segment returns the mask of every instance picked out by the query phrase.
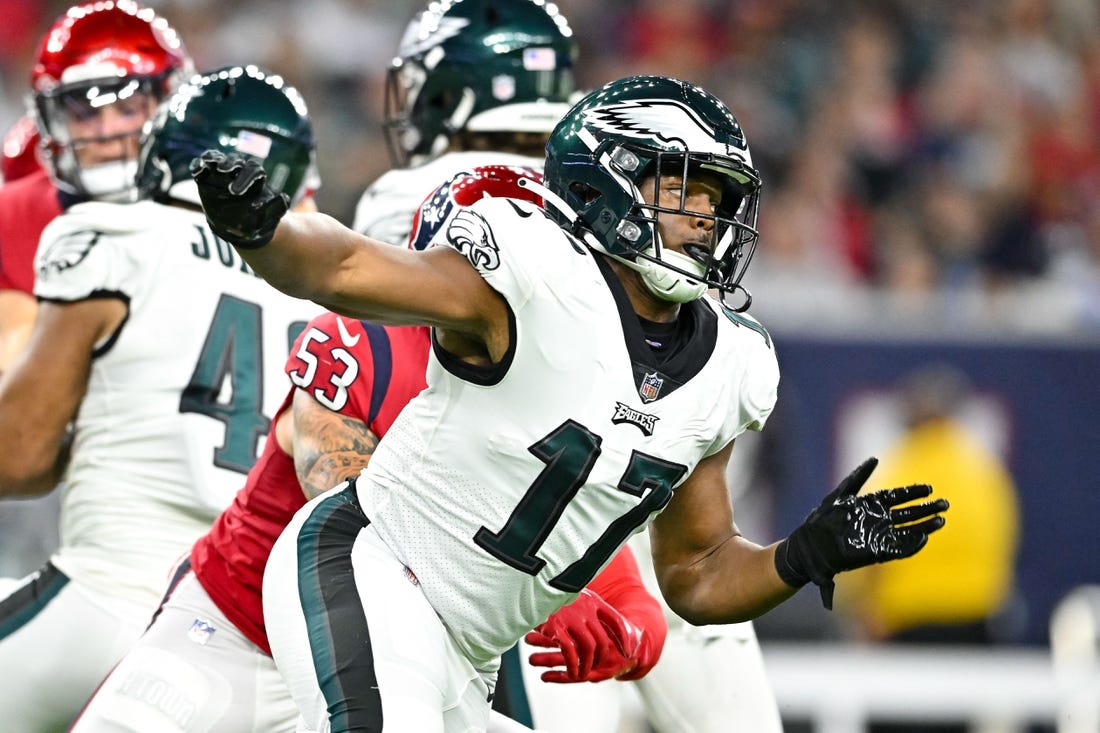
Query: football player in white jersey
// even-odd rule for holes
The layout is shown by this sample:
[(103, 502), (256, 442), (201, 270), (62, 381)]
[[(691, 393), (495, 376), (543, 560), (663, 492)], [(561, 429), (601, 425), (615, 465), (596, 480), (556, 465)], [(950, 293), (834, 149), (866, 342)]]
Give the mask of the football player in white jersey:
[[(276, 538), (306, 500), (359, 473), (403, 406), (426, 386), (425, 374), (431, 342), (429, 329), (421, 326), (386, 327), (325, 313), (309, 322), (284, 366), (291, 382), (262, 453), (230, 507), (216, 519), (210, 532), (199, 539), (176, 573), (151, 625), (97, 689), (72, 728), (73, 733), (123, 733), (181, 729), (193, 733), (286, 733), (296, 730), (298, 711), (270, 656), (261, 599), (263, 569)], [(629, 547), (595, 578), (581, 598), (559, 610), (531, 636), (545, 649), (532, 663), (551, 668), (546, 674), (572, 682), (644, 675), (659, 658), (666, 627), (659, 603), (645, 590)], [(159, 119), (149, 159), (179, 149), (182, 143), (210, 134), (213, 115), (203, 104), (181, 104)], [(530, 729), (496, 715), (490, 723), (490, 733)], [(229, 87), (230, 79), (206, 81), (207, 94), (216, 98)], [(495, 192), (511, 182), (487, 176), (482, 180)], [(516, 196), (536, 198), (530, 191), (508, 188)], [(238, 87), (251, 78), (233, 80)]]
[[(427, 387), (402, 412), (359, 477), (310, 501), (277, 540), (264, 575), (264, 612), (275, 661), (296, 699), (304, 730), (480, 731), (485, 727), (501, 653), (553, 611), (570, 601), (631, 535), (649, 526), (657, 578), (669, 607), (691, 624), (730, 623), (757, 617), (812, 581), (830, 606), (835, 573), (916, 553), (944, 522), (945, 501), (913, 502), (931, 495), (931, 486), (916, 485), (857, 495), (876, 461), (863, 462), (783, 541), (764, 547), (743, 538), (734, 523), (725, 474), (734, 439), (746, 429), (762, 429), (775, 401), (779, 370), (770, 337), (734, 300), (755, 245), (759, 181), (740, 127), (724, 103), (691, 83), (647, 75), (617, 80), (583, 97), (554, 129), (547, 147), (543, 196), (551, 215), (529, 202), (489, 197), (460, 212), (425, 251), (404, 250), (364, 237), (321, 214), (287, 214), (287, 200), (268, 186), (262, 167), (242, 156), (208, 150), (191, 166), (208, 221), (271, 285), (349, 316), (434, 327)], [(723, 292), (723, 301), (702, 297), (709, 286)]]
[[(477, 165), (526, 166), (541, 170), (547, 138), (573, 101), (576, 43), (566, 19), (551, 6), (522, 0), (464, 0), (460, 3), (430, 5), (409, 23), (386, 81), (386, 130), (395, 167), (368, 186), (357, 207), (353, 228), (373, 239), (402, 244), (409, 238), (409, 213), (419, 206), (426, 190)], [(648, 721), (660, 733), (725, 733), (731, 729), (755, 733), (779, 733), (782, 723), (752, 623), (693, 627), (664, 607), (669, 633), (661, 662), (636, 684)], [(532, 722), (550, 733), (613, 733), (619, 729), (624, 691), (619, 683), (568, 686), (542, 682), (536, 668), (515, 663), (505, 669), (522, 670), (522, 681), (509, 675), (496, 702), (517, 717), (529, 708)], [(645, 534), (640, 532), (631, 541), (650, 592), (659, 597)], [(414, 247), (424, 248), (427, 239), (414, 233)], [(520, 653), (526, 657), (533, 651), (521, 640)]]
[(87, 2), (72, 6), (55, 20), (39, 41), (30, 75), (28, 155), (23, 156), (34, 166), (23, 182), (0, 193), (0, 368), (6, 369), (28, 340), (35, 314), (33, 259), (45, 224), (76, 201), (92, 199), (111, 200), (128, 196), (133, 183), (134, 166), (142, 128), (157, 105), (193, 72), (191, 57), (172, 26), (152, 10), (130, 0), (109, 3)]
[(411, 217), (428, 192), (458, 172), (482, 165), (510, 165), (542, 167), (546, 138), (574, 101), (573, 67), (577, 49), (568, 22), (553, 4), (526, 0), (465, 0), (455, 3), (431, 3), (409, 22), (386, 80), (384, 129), (394, 167), (368, 186), (357, 207), (352, 228), (380, 241), (404, 244), (408, 235)]
[[(262, 160), (272, 182), (296, 204), (308, 202), (317, 184), (311, 126), (301, 97), (280, 79), (249, 66), (194, 78), (158, 110), (155, 128), (187, 105), (202, 106), (211, 126), (207, 133), (159, 147), (145, 141), (130, 203), (94, 201), (75, 205), (47, 226), (36, 260), (36, 294), (42, 305), (27, 349), (0, 383), (0, 485), (5, 495), (47, 492), (62, 479), (61, 544), (46, 566), (0, 602), (0, 669), (17, 670), (0, 689), (0, 703), (5, 731), (36, 731), (70, 722), (117, 660), (142, 633), (166, 586), (172, 566), (229, 503), (254, 461), (284, 392), (283, 360), (300, 327), (322, 310), (317, 305), (272, 291), (206, 224), (187, 165), (198, 151), (220, 145)], [(217, 81), (218, 94), (207, 94), (209, 81)]]
[[(142, 127), (159, 102), (191, 73), (192, 59), (173, 28), (163, 17), (137, 3), (124, 0), (115, 3), (89, 2), (74, 5), (58, 16), (39, 40), (29, 75), (28, 111), (4, 140), (3, 164), (4, 184), (0, 189), (0, 372), (9, 368), (30, 337), (37, 309), (34, 293), (34, 258), (42, 231), (64, 208), (86, 198), (111, 198), (124, 191), (120, 169), (137, 155)], [(18, 584), (29, 563), (36, 565), (56, 547), (58, 496), (48, 496), (4, 507), (0, 521), (0, 576), (0, 599)], [(99, 104), (96, 115), (71, 115), (69, 103), (87, 101), (89, 93)], [(130, 89), (125, 98), (109, 97), (112, 90)], [(132, 169), (127, 184), (133, 185)]]

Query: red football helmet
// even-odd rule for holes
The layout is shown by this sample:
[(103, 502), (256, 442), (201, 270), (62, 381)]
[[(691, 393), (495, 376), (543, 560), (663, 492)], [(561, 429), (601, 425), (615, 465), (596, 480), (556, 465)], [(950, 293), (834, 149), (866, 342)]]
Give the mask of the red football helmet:
[[(132, 199), (141, 130), (153, 107), (194, 71), (191, 58), (174, 29), (151, 9), (130, 0), (101, 0), (74, 6), (61, 16), (41, 40), (30, 77), (37, 125), (43, 140), (44, 163), (60, 189), (80, 196), (121, 200)], [(82, 165), (79, 153), (99, 145), (94, 155)]]
[(424, 250), (433, 238), (458, 211), (485, 197), (503, 197), (527, 200), (543, 207), (543, 199), (535, 190), (519, 183), (524, 178), (542, 186), (542, 174), (529, 166), (499, 165), (476, 166), (471, 170), (457, 173), (430, 193), (415, 213), (408, 243), (409, 249)]
[(2, 157), (0, 161), (0, 169), (4, 182), (10, 182), (39, 170), (41, 166), (36, 151), (39, 146), (39, 137), (34, 118), (29, 115), (24, 115), (12, 126), (4, 137)]

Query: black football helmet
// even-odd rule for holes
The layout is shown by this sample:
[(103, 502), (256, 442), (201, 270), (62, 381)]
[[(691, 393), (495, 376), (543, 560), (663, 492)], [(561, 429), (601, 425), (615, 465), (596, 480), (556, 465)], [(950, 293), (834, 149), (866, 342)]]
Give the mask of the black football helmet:
[[(702, 295), (708, 287), (718, 289), (723, 297), (740, 288), (745, 301), (732, 309), (745, 310), (750, 299), (740, 283), (759, 238), (756, 230), (760, 181), (740, 125), (723, 102), (694, 84), (661, 76), (639, 76), (616, 80), (586, 95), (567, 114), (550, 135), (544, 172), (547, 209), (562, 224), (593, 246), (641, 273), (648, 288), (658, 297), (682, 303)], [(684, 254), (663, 248), (656, 224), (661, 214), (698, 216), (713, 220), (711, 248), (697, 247)], [(669, 208), (646, 203), (641, 188), (643, 178), (679, 175), (683, 183), (679, 207)], [(723, 195), (712, 211), (688, 211), (687, 180), (704, 174), (720, 182)]]
[(387, 77), (384, 127), (395, 164), (401, 166), (420, 163), (444, 153), (453, 138), (463, 133), (538, 133), (540, 150), (546, 136), (570, 106), (574, 91), (573, 66), (577, 50), (570, 25), (554, 4), (536, 0), (441, 0), (432, 2), (409, 23)]
[(280, 77), (256, 66), (229, 66), (209, 73), (194, 76), (160, 107), (146, 135), (139, 164), (138, 182), (144, 197), (163, 197), (198, 202), (189, 168), (192, 160), (208, 149), (245, 154), (261, 160), (271, 188), (290, 197), (292, 207), (319, 188), (320, 182), (315, 163), (315, 142), (306, 104), (298, 92)]

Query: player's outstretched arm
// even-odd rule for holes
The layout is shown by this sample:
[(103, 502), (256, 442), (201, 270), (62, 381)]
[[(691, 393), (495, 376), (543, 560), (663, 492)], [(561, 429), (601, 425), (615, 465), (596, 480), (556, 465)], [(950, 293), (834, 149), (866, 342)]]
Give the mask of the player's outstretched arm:
[(322, 213), (288, 213), (286, 197), (268, 187), (262, 165), (251, 157), (208, 151), (192, 162), (192, 175), (197, 184), (207, 221), (216, 235), (234, 245), (251, 267), (273, 286), (293, 296), (312, 300), (343, 315), (398, 325), (423, 324), (466, 335), (488, 345), (491, 355), (507, 349), (493, 342), (507, 337), (507, 308), (502, 297), (491, 288), (464, 257), (447, 246), (416, 252), (366, 238)]
[(532, 666), (549, 668), (540, 676), (544, 681), (560, 683), (596, 682), (612, 678), (630, 680), (642, 678), (658, 661), (667, 635), (667, 624), (659, 602), (644, 588), (637, 564), (629, 547), (624, 546), (608, 566), (595, 577), (576, 600), (558, 610), (545, 622), (525, 637), (528, 644), (550, 650), (532, 654), (529, 661)]
[(916, 554), (926, 543), (929, 535), (943, 526), (948, 503), (941, 498), (913, 505), (908, 503), (931, 495), (928, 485), (907, 486), (861, 495), (857, 494), (875, 467), (876, 459), (869, 459), (843, 480), (787, 539), (764, 548), (741, 537), (733, 523), (724, 473), (732, 445), (703, 461), (679, 489), (665, 511), (651, 525), (654, 561), (659, 583), (672, 610), (692, 624), (729, 623), (754, 619), (793, 595), (796, 590), (810, 581), (820, 586), (825, 607), (830, 607), (835, 573)]

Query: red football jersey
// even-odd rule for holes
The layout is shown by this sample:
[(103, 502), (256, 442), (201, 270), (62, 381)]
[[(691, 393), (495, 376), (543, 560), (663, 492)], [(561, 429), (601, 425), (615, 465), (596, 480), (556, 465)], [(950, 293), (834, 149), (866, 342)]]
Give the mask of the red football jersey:
[(34, 260), (42, 231), (49, 222), (61, 213), (62, 209), (56, 189), (45, 171), (41, 170), (0, 186), (0, 290), (20, 290), (30, 295), (34, 294)]
[[(406, 403), (426, 387), (425, 376), (430, 346), (429, 328), (423, 327), (389, 327), (326, 314), (311, 320), (295, 343), (285, 369), (294, 384), (310, 393), (327, 408), (364, 421), (375, 435), (382, 438)], [(209, 533), (197, 541), (191, 552), (192, 568), (203, 587), (225, 615), (252, 641), (271, 654), (263, 620), (261, 592), (264, 567), (277, 537), (306, 500), (296, 477), (293, 461), (270, 434), (263, 452), (231, 506), (218, 517)], [(294, 387), (279, 411), (289, 406)]]

